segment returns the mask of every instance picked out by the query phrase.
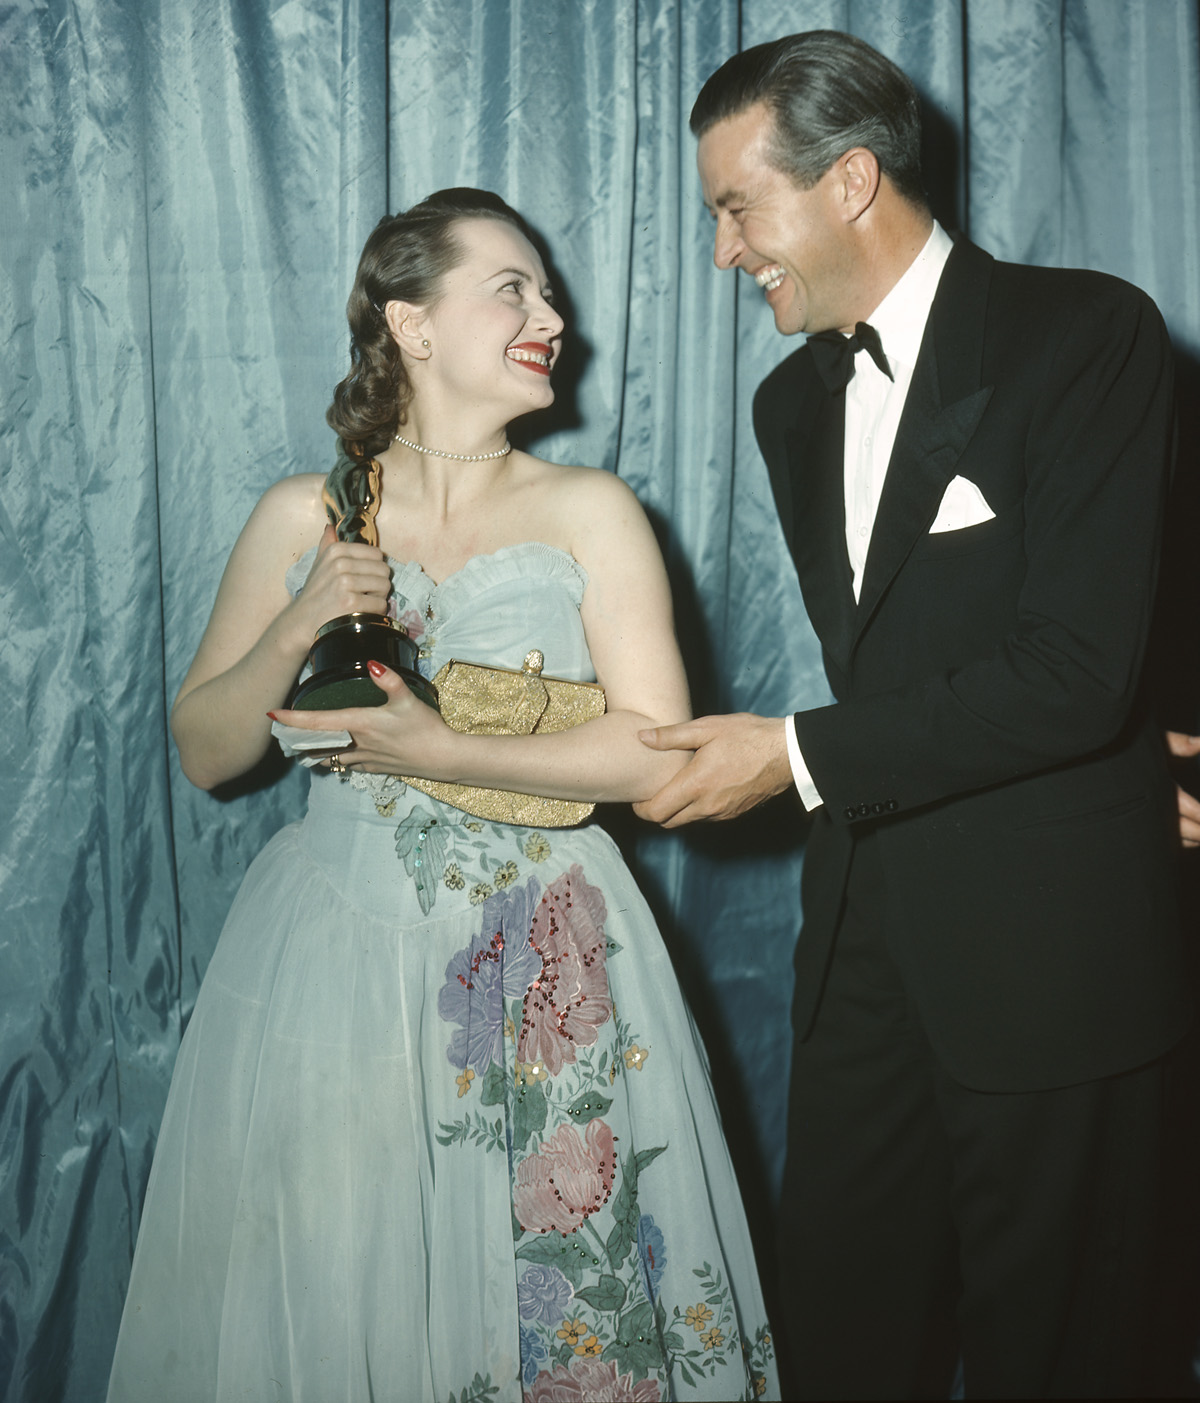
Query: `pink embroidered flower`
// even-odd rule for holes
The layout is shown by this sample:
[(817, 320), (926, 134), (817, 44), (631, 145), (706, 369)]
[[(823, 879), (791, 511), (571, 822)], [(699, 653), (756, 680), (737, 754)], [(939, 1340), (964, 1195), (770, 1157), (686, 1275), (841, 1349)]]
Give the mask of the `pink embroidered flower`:
[(513, 1196), (514, 1214), (524, 1229), (540, 1233), (555, 1231), (565, 1235), (575, 1230), (589, 1215), (599, 1210), (611, 1195), (615, 1169), (614, 1137), (611, 1129), (602, 1119), (596, 1118), (587, 1123), (585, 1139), (575, 1125), (563, 1124), (518, 1166)]
[(394, 595), (389, 601), (389, 615), (405, 627), (408, 637), (414, 641), (418, 641), (424, 636), (425, 630), (424, 619), (419, 611), (411, 609), (398, 613)]
[(525, 1403), (660, 1403), (661, 1395), (659, 1381), (645, 1377), (634, 1385), (631, 1372), (618, 1376), (616, 1362), (577, 1357), (566, 1369), (560, 1363), (551, 1371), (540, 1371), (524, 1394)]
[(543, 1061), (552, 1077), (576, 1059), (576, 1045), (589, 1046), (596, 1042), (598, 1028), (612, 1016), (612, 1003), (606, 973), (605, 903), (600, 890), (587, 882), (577, 863), (546, 889), (532, 921), (530, 944), (542, 957), (542, 968), (525, 995), (517, 1055), (523, 1062)]

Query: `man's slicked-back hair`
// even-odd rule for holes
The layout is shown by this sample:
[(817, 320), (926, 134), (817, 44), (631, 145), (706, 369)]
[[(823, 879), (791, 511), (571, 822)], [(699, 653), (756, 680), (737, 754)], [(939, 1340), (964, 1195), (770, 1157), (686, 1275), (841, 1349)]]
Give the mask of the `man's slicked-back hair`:
[(863, 41), (838, 31), (818, 30), (792, 35), (748, 49), (730, 58), (704, 85), (691, 111), (690, 128), (698, 138), (716, 123), (762, 103), (773, 113), (774, 126), (767, 154), (773, 165), (805, 188), (812, 188), (841, 155), (857, 146), (872, 150), (882, 171), (905, 198), (923, 206), (926, 202), (920, 163), (921, 128), (919, 99), (913, 84), (897, 66)]

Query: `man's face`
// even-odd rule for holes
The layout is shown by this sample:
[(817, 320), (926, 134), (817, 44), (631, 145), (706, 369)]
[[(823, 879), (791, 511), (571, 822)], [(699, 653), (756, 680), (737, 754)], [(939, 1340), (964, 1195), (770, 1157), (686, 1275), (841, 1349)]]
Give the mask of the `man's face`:
[(853, 270), (845, 223), (838, 213), (836, 165), (811, 189), (805, 190), (771, 164), (767, 151), (775, 120), (766, 105), (758, 104), (716, 124), (699, 139), (698, 166), (706, 206), (716, 219), (714, 261), (719, 269), (740, 268), (755, 278), (773, 312), (778, 330), (783, 334), (808, 333), (854, 325), (850, 310)]

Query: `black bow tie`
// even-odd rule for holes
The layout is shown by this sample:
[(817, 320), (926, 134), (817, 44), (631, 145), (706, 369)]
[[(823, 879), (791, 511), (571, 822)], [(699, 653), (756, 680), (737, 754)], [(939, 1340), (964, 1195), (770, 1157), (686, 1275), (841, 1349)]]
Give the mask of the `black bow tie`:
[(858, 351), (866, 350), (879, 368), (890, 380), (894, 379), (878, 334), (867, 322), (856, 323), (854, 334), (847, 337), (834, 329), (809, 336), (807, 343), (812, 353), (817, 370), (830, 393), (835, 395), (843, 390), (855, 373), (854, 358)]

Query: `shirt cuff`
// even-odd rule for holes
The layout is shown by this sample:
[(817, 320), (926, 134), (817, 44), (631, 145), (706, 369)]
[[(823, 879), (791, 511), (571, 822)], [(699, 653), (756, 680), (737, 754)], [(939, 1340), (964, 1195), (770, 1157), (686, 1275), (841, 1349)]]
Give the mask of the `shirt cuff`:
[(788, 757), (795, 785), (804, 808), (809, 811), (822, 805), (823, 801), (802, 756), (796, 734), (794, 717), (788, 716), (784, 721)]

